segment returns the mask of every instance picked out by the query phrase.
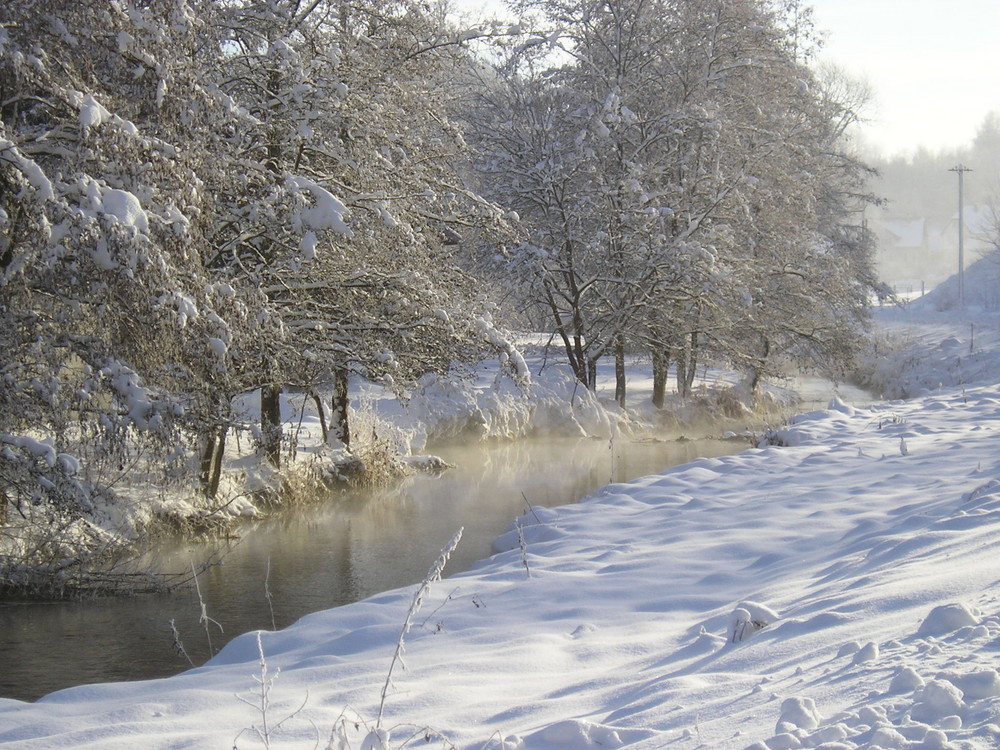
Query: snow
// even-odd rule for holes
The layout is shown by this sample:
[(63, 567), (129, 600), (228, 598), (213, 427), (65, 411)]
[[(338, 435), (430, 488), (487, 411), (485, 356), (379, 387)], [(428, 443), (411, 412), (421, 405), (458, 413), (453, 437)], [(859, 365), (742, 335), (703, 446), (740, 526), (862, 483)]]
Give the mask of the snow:
[(318, 243), (318, 239), (315, 233), (311, 231), (307, 231), (303, 236), (300, 242), (300, 253), (303, 259), (310, 261), (314, 260), (316, 256), (316, 250)]
[(958, 630), (963, 627), (975, 625), (980, 618), (971, 611), (969, 607), (962, 603), (956, 603), (939, 606), (933, 609), (921, 625), (917, 632), (921, 636), (937, 636)]
[(54, 189), (52, 183), (38, 164), (20, 152), (12, 141), (0, 138), (0, 160), (7, 161), (14, 164), (22, 173), (35, 192), (39, 200), (51, 200), (54, 196)]
[[(297, 223), (306, 228), (316, 230), (329, 229), (348, 238), (354, 235), (344, 219), (347, 209), (343, 202), (324, 188), (313, 181), (301, 176), (288, 176), (287, 183), (289, 187), (308, 194), (312, 200), (312, 204), (299, 210)], [(316, 249), (314, 244), (312, 248), (302, 247), (304, 253)]]
[[(869, 377), (883, 390), (906, 387), (917, 397), (866, 408), (840, 400), (797, 417), (751, 450), (604, 487), (572, 507), (529, 509), (494, 541), (495, 554), (464, 573), (435, 581), (442, 553), (426, 551), (431, 573), (425, 585), (390, 591), (348, 606), (311, 614), (285, 630), (237, 636), (210, 663), (168, 679), (84, 686), (57, 692), (33, 704), (0, 699), (0, 744), (6, 748), (435, 747), (475, 750), (550, 750), (590, 748), (757, 750), (816, 747), (825, 750), (980, 750), (1000, 744), (1000, 595), (996, 550), (1000, 544), (1000, 465), (996, 449), (1000, 412), (1000, 350), (995, 313), (978, 309), (938, 312), (929, 304), (880, 314), (881, 323), (892, 335), (872, 358)], [(440, 409), (483, 409), (429, 381), (408, 407), (429, 422)], [(146, 396), (120, 373), (137, 406)], [(50, 445), (19, 445), (47, 459)]]
[(223, 339), (216, 337), (209, 337), (208, 341), (209, 347), (213, 354), (220, 359), (225, 359), (228, 352), (228, 345)]
[[(50, 467), (55, 466), (57, 459), (57, 454), (50, 440), (41, 441), (27, 436), (16, 436), (0, 434), (0, 444), (13, 446), (21, 449), (27, 454), (35, 458), (40, 460)], [(60, 457), (66, 454), (59, 454)]]
[(199, 317), (199, 313), (196, 300), (190, 296), (179, 292), (175, 292), (171, 295), (173, 304), (176, 309), (177, 321), (178, 327), (185, 328), (188, 322), (195, 320)]
[(111, 113), (94, 98), (92, 94), (87, 94), (84, 98), (80, 109), (79, 120), (80, 126), (83, 131), (87, 131), (94, 127), (98, 127), (106, 121), (111, 118)]
[(93, 209), (109, 218), (114, 222), (128, 228), (137, 233), (144, 233), (149, 231), (149, 218), (137, 196), (131, 192), (123, 189), (108, 188), (91, 183), (89, 196)]

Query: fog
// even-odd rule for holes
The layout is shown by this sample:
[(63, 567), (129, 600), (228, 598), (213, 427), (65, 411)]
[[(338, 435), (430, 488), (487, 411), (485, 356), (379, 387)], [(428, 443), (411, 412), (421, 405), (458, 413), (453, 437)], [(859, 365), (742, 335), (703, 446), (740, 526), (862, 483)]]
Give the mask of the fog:
[(993, 208), (1000, 198), (1000, 113), (991, 113), (981, 124), (973, 141), (967, 147), (933, 152), (922, 148), (911, 155), (888, 157), (876, 155), (868, 160), (879, 174), (870, 181), (873, 193), (884, 200), (884, 206), (869, 209), (865, 219), (878, 240), (878, 265), (881, 278), (901, 295), (931, 288), (955, 273), (958, 268), (958, 237), (959, 175), (953, 169), (960, 164), (970, 169), (963, 175), (964, 255), (966, 267), (996, 246), (998, 232)]
[[(547, 437), (508, 442), (443, 445), (438, 452), (456, 467), (440, 477), (418, 475), (395, 487), (370, 492), (334, 493), (327, 501), (278, 514), (242, 532), (240, 538), (181, 540), (160, 550), (159, 570), (178, 570), (220, 555), (223, 562), (199, 573), (199, 589), (188, 588), (163, 596), (59, 602), (7, 603), (0, 605), (0, 649), (7, 655), (0, 679), (0, 696), (32, 700), (59, 688), (98, 681), (129, 680), (169, 675), (191, 666), (173, 646), (169, 623), (174, 622), (186, 653), (198, 664), (208, 658), (210, 638), (213, 652), (233, 637), (249, 630), (283, 628), (306, 614), (351, 602), (421, 580), (440, 547), (462, 526), (466, 531), (449, 564), (449, 572), (467, 569), (491, 554), (491, 543), (526, 506), (537, 507), (571, 503), (606, 484), (658, 472), (701, 456), (725, 455), (747, 447), (744, 441), (709, 439), (679, 441), (668, 435), (660, 439), (614, 441)], [(199, 598), (203, 600), (212, 623), (202, 623)], [(829, 383), (820, 383), (818, 391), (828, 398)]]

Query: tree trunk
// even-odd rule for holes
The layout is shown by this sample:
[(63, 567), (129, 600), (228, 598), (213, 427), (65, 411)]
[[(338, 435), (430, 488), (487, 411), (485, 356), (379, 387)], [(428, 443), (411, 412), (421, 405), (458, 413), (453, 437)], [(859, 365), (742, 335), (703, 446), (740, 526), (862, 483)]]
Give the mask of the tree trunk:
[(222, 466), (228, 429), (224, 426), (220, 426), (208, 434), (201, 458), (199, 479), (203, 491), (208, 498), (212, 499), (216, 497), (221, 479)]
[(677, 348), (677, 357), (676, 378), (678, 393), (685, 398), (690, 396), (695, 378), (698, 361), (699, 338), (697, 332), (691, 332), (681, 343)]
[(683, 344), (676, 349), (676, 382), (678, 394), (683, 398), (687, 398), (689, 391), (687, 374), (688, 356), (686, 345)]
[(670, 358), (668, 353), (659, 347), (655, 347), (652, 351), (653, 382), (652, 403), (658, 409), (662, 409), (664, 405), (666, 389), (668, 379)]
[(763, 355), (760, 358), (758, 366), (754, 367), (752, 373), (750, 383), (750, 391), (753, 396), (756, 396), (759, 385), (766, 368), (770, 352), (770, 342), (768, 338), (763, 337), (761, 350)]
[(200, 461), (199, 482), (203, 491), (207, 496), (211, 497), (209, 490), (211, 475), (211, 470), (214, 460), (215, 447), (216, 443), (215, 435), (211, 433), (206, 437)]
[(280, 401), (281, 387), (276, 385), (266, 385), (261, 388), (260, 401), (262, 446), (266, 457), (275, 468), (280, 468), (280, 453), (283, 434), (281, 423), (280, 408)]
[[(582, 341), (578, 332), (571, 341), (570, 333), (564, 323), (557, 303), (550, 288), (546, 285), (545, 290), (546, 298), (555, 326), (556, 331), (562, 340), (567, 359), (578, 381), (588, 388), (588, 376), (585, 361), (583, 355)], [(576, 321), (578, 316), (573, 316)]]
[(690, 337), (689, 355), (687, 363), (686, 386), (686, 393), (690, 394), (692, 390), (698, 364), (699, 344), (698, 332), (691, 332)]
[(621, 408), (625, 408), (626, 402), (626, 378), (625, 355), (625, 344), (623, 334), (617, 334), (615, 342), (615, 376), (616, 382), (615, 395), (615, 399)]
[(211, 474), (208, 487), (209, 497), (213, 498), (217, 495), (221, 479), (222, 467), (225, 450), (228, 428), (225, 426), (220, 427), (217, 439), (215, 453), (211, 468)]
[(315, 404), (320, 422), (322, 438), (324, 445), (328, 443), (329, 433), (325, 410), (322, 401), (319, 396), (315, 391), (310, 390), (309, 394)]
[(348, 384), (349, 386), (348, 371), (340, 369), (334, 372), (333, 393), (331, 399), (331, 420), (329, 438), (339, 440), (345, 448), (350, 449), (351, 438), (348, 415), (349, 397)]

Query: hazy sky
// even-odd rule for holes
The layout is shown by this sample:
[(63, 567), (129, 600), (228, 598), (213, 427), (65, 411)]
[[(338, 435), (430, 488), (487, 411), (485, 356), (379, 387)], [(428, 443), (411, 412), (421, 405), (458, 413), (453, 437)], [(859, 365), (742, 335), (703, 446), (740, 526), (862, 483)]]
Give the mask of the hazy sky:
[(1000, 0), (810, 0), (817, 28), (828, 32), (826, 45), (821, 57), (835, 63), (856, 77), (865, 77), (871, 85), (875, 97), (863, 135), (866, 141), (885, 153), (911, 152), (921, 145), (933, 150), (965, 145), (973, 138), (985, 116), (992, 111), (1000, 112)]

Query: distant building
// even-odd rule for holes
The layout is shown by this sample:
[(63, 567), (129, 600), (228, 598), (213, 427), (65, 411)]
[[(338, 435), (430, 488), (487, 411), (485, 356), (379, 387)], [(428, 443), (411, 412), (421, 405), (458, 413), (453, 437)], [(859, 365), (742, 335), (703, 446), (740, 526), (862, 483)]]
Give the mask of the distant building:
[[(878, 243), (877, 260), (880, 277), (899, 294), (918, 293), (932, 288), (956, 273), (958, 269), (958, 210), (948, 221), (882, 215), (868, 220), (869, 229), (875, 234)], [(968, 206), (964, 210), (965, 233), (964, 238), (964, 258), (966, 268), (996, 246), (990, 241), (992, 214), (990, 207)]]

